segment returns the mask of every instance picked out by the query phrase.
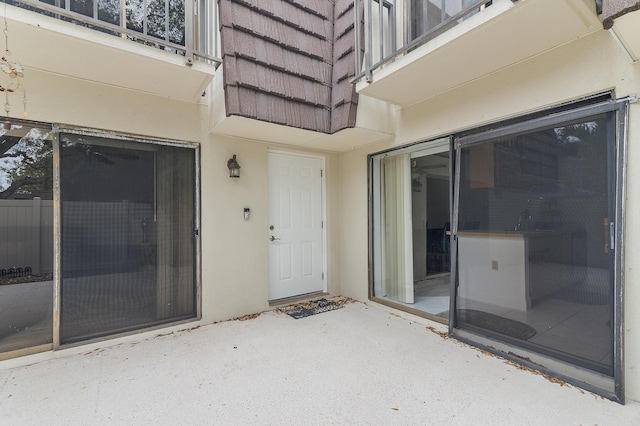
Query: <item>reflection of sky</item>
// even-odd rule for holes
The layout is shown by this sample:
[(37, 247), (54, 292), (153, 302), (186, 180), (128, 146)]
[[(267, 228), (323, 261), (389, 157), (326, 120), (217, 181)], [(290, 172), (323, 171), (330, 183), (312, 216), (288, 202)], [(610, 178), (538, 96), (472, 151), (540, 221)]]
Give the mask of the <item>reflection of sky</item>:
[(16, 167), (16, 160), (12, 158), (0, 158), (0, 191), (4, 191), (9, 186), (10, 182), (8, 174), (5, 170), (10, 170)]
[[(5, 190), (8, 186), (9, 182), (7, 178), (7, 174), (4, 170), (11, 166), (11, 162), (10, 159), (0, 158), (0, 191)], [(7, 132), (3, 127), (0, 131), (0, 138)]]
[(574, 135), (568, 134), (567, 129), (579, 129), (591, 134), (595, 133), (598, 128), (598, 123), (594, 121), (587, 122), (555, 128), (553, 129), (559, 142), (567, 144), (573, 144), (583, 142), (579, 137)]
[(6, 159), (0, 159), (0, 169), (0, 191), (4, 191), (8, 186), (9, 183), (7, 179), (7, 174), (3, 171), (2, 170), (6, 167), (7, 161), (4, 160)]
[[(0, 158), (0, 191), (7, 189), (10, 183), (9, 177), (7, 171), (14, 169), (20, 166), (21, 160), (14, 158)], [(20, 142), (10, 149), (7, 153), (10, 153), (14, 152), (14, 148), (23, 145), (23, 142), (35, 139), (38, 140), (45, 140), (49, 137), (50, 133), (43, 133), (41, 128), (31, 128), (27, 134), (21, 138)], [(7, 133), (6, 129), (0, 127), (0, 138)], [(22, 129), (22, 126), (14, 125), (11, 130), (18, 130)]]

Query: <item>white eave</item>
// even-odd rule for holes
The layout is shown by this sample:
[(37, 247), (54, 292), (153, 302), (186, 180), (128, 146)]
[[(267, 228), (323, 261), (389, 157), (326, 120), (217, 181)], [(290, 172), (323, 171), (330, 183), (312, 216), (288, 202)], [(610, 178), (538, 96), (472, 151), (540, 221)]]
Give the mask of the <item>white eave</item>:
[(328, 134), (286, 126), (238, 116), (228, 116), (211, 128), (211, 133), (219, 135), (244, 139), (299, 148), (311, 149), (329, 152), (343, 152), (359, 148), (369, 144), (389, 139), (393, 137), (392, 133), (360, 127), (348, 128), (332, 134)]

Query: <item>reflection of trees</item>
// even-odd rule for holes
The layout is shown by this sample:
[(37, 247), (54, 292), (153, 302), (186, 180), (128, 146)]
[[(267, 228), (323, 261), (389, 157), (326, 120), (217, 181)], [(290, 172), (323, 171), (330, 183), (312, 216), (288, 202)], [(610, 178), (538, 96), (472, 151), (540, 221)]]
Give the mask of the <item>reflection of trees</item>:
[(18, 194), (27, 194), (52, 189), (52, 175), (53, 153), (51, 143), (45, 139), (47, 135), (42, 133), (39, 129), (34, 128), (30, 130), (28, 134), (22, 137), (5, 134), (0, 139), (0, 199), (12, 198)]
[[(185, 23), (185, 7), (184, 0), (168, 0), (168, 38), (166, 25), (167, 13), (164, 0), (126, 0), (126, 28), (140, 33), (144, 33), (145, 3), (146, 3), (147, 35), (161, 39), (165, 39), (176, 44), (184, 45)], [(71, 0), (70, 6), (72, 11), (93, 18), (94, 1), (97, 1), (97, 14), (96, 19), (116, 25), (121, 25), (121, 0)]]
[(561, 127), (554, 128), (554, 131), (559, 142), (563, 144), (579, 143), (596, 133), (599, 127), (597, 121), (591, 121), (587, 122), (579, 123)]
[(574, 194), (607, 194), (607, 160), (602, 160), (608, 157), (608, 137), (607, 133), (609, 128), (607, 117), (602, 116), (594, 120), (575, 123), (553, 129), (559, 146), (559, 151), (562, 155), (561, 182), (571, 189)]

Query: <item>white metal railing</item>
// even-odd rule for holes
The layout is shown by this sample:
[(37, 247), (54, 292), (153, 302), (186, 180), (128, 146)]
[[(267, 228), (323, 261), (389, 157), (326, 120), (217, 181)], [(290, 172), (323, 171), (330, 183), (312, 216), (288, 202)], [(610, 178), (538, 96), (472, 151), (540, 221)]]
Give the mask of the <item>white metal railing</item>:
[(218, 12), (215, 0), (5, 0), (9, 4), (69, 22), (111, 34), (185, 56), (187, 64), (192, 64), (194, 60), (200, 60), (217, 65), (221, 63), (218, 30)]
[(355, 0), (355, 28), (356, 46), (362, 46), (362, 9), (364, 9), (364, 58), (360, 47), (356, 49), (356, 76), (353, 81), (358, 81), (364, 77), (368, 82), (372, 82), (372, 75), (374, 70), (441, 34), (459, 23), (492, 4), (493, 0)]

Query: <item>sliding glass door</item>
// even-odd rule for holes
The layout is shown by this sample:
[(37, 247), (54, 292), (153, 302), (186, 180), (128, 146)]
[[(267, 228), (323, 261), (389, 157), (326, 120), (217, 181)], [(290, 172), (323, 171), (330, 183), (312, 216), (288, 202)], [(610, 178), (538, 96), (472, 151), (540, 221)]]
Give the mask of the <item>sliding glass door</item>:
[(198, 260), (198, 152), (197, 145), (121, 138), (12, 120), (4, 122), (0, 132), (0, 325), (0, 359), (56, 348), (62, 345), (198, 317), (199, 313), (197, 276)]
[[(619, 337), (617, 333), (621, 319), (618, 301), (621, 293), (616, 264), (619, 247), (616, 236), (620, 234), (621, 179), (618, 173), (618, 118), (621, 113), (613, 102), (590, 107), (457, 138), (456, 227), (457, 271), (455, 309), (452, 327), (456, 334), (469, 332), (472, 340), (479, 336), (538, 353), (593, 373), (595, 386), (614, 394), (614, 383), (600, 378), (615, 377), (620, 368)], [(589, 377), (576, 371), (574, 379), (589, 382)]]
[(606, 95), (488, 127), (451, 136), (453, 150), (449, 149), (449, 137), (370, 155), (371, 299), (448, 324), (451, 336), (555, 375), (613, 399), (622, 399), (622, 256), (624, 181), (624, 155), (627, 103), (614, 101)]
[(196, 316), (195, 245), (195, 150), (171, 146), (146, 144), (73, 134), (61, 134), (60, 140), (62, 260), (60, 342), (68, 343)]
[(373, 207), (373, 295), (378, 301), (400, 305), (416, 313), (444, 322), (448, 319), (450, 300), (450, 192), (450, 140), (445, 138), (378, 155), (372, 157)]

